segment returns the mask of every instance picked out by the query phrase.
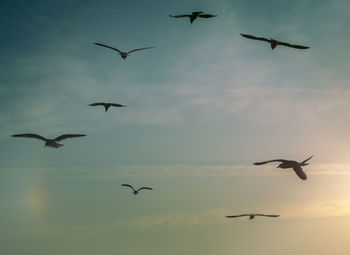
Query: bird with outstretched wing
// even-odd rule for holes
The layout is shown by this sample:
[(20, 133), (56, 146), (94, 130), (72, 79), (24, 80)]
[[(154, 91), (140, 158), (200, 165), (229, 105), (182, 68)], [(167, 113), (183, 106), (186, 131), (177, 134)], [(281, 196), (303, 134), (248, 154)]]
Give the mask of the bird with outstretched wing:
[(61, 135), (57, 137), (54, 139), (48, 139), (36, 134), (30, 133), (26, 133), (24, 134), (20, 134), (12, 135), (12, 137), (31, 138), (37, 139), (41, 140), (45, 142), (45, 147), (58, 148), (62, 146), (64, 145), (62, 144), (57, 143), (66, 139), (79, 137), (86, 136), (85, 134), (67, 134)]
[(101, 102), (98, 102), (94, 103), (88, 105), (90, 106), (104, 106), (105, 110), (106, 113), (111, 106), (118, 107), (126, 107), (125, 105), (114, 103), (107, 103)]
[(270, 38), (272, 39), (268, 39), (263, 37), (257, 37), (252, 35), (246, 34), (241, 34), (243, 33), (239, 34), (244, 37), (249, 39), (256, 40), (264, 41), (270, 43), (272, 49), (276, 48), (279, 44), (280, 45), (293, 48), (300, 49), (307, 49), (311, 47), (306, 46), (290, 44), (285, 42), (280, 41)]
[(190, 19), (190, 23), (192, 24), (194, 20), (196, 20), (198, 17), (203, 18), (210, 18), (215, 17), (218, 15), (206, 14), (202, 13), (204, 12), (199, 11), (195, 12), (192, 12), (192, 14), (188, 14), (172, 15), (168, 15), (173, 18), (178, 18), (189, 17)]
[(136, 190), (135, 190), (133, 186), (129, 184), (121, 184), (121, 186), (123, 186), (128, 187), (132, 189), (134, 195), (137, 195), (139, 192), (140, 191), (144, 189), (147, 190), (153, 190), (152, 188), (148, 187), (142, 187)]
[(280, 162), (279, 166), (277, 168), (287, 169), (288, 168), (292, 168), (297, 175), (300, 179), (305, 180), (307, 179), (307, 177), (301, 166), (305, 166), (308, 165), (307, 161), (308, 161), (314, 156), (312, 156), (301, 162), (293, 161), (295, 160), (277, 159), (269, 160), (261, 162), (257, 162), (253, 164), (256, 165), (261, 165), (273, 162)]
[(135, 49), (125, 52), (122, 51), (114, 47), (109, 46), (104, 44), (95, 42), (94, 44), (100, 46), (104, 47), (117, 51), (121, 57), (125, 60), (131, 53), (142, 50), (147, 49), (155, 48), (153, 46), (151, 47), (147, 47)]
[(267, 217), (278, 217), (281, 215), (277, 215), (263, 214), (242, 214), (238, 215), (234, 215), (224, 216), (227, 218), (233, 218), (242, 217), (249, 216), (249, 220), (250, 218), (251, 220), (255, 218), (254, 217), (258, 216)]

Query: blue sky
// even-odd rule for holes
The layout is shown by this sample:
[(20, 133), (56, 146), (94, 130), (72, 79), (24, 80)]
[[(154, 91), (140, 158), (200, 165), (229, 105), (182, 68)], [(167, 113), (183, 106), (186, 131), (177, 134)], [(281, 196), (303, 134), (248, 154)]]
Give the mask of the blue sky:
[[(281, 254), (284, 245), (289, 245), (302, 254), (327, 254), (336, 244), (340, 252), (348, 253), (350, 248), (341, 236), (348, 233), (345, 227), (350, 221), (349, 176), (350, 110), (348, 31), (350, 25), (348, 1), (255, 1), (153, 1), (6, 1), (2, 3), (0, 28), (4, 39), (0, 43), (0, 99), (1, 201), (6, 209), (2, 214), (4, 229), (0, 235), (7, 239), (4, 253), (23, 254), (18, 244), (31, 254), (96, 254), (96, 249), (115, 255), (116, 246), (130, 247), (134, 236), (142, 245), (133, 248), (132, 255), (145, 248), (148, 254), (170, 252), (194, 253), (213, 254), (209, 248), (198, 249), (196, 245), (214, 239), (211, 248), (223, 254), (251, 254), (259, 251), (263, 254)], [(301, 240), (291, 241), (288, 233), (279, 237), (280, 243), (273, 251), (262, 245), (247, 247), (250, 236), (243, 238), (239, 247), (230, 244), (230, 238), (217, 238), (223, 235), (237, 235), (239, 231), (253, 231), (255, 241), (259, 244), (259, 233), (273, 224), (272, 230), (286, 233), (287, 229), (307, 223), (298, 213), (307, 215), (310, 226), (301, 237), (313, 244), (323, 244), (319, 249), (303, 246)], [(251, 162), (276, 158), (302, 159), (315, 155), (306, 171), (310, 180), (301, 183), (292, 173), (277, 170), (274, 166), (254, 167)], [(239, 213), (251, 210), (265, 210), (286, 215), (277, 221), (258, 221), (257, 230), (245, 221), (226, 225), (222, 215), (232, 211)], [(64, 133), (85, 133), (86, 137), (63, 141), (65, 146), (57, 150), (44, 148), (40, 141), (11, 138), (12, 133), (36, 132), (46, 137), (55, 137)], [(292, 43), (312, 46), (305, 51), (279, 47), (272, 51), (268, 44), (241, 38), (240, 33), (269, 37)], [(154, 185), (158, 190), (135, 199), (118, 186), (123, 182), (133, 182), (137, 185)], [(192, 25), (185, 19), (171, 19), (168, 14), (188, 13), (197, 10), (217, 14), (216, 18), (196, 20)], [(93, 42), (105, 43), (124, 50), (152, 46), (156, 48), (133, 53), (125, 62), (113, 51), (97, 46)], [(108, 101), (125, 104), (127, 108), (105, 110), (86, 106), (94, 101)], [(326, 243), (321, 237), (311, 237), (321, 223), (335, 231)], [(289, 190), (272, 196), (271, 187)], [(66, 244), (62, 251), (57, 248), (62, 237)], [(156, 240), (161, 237), (164, 244), (157, 250)], [(48, 245), (38, 250), (44, 237)], [(148, 239), (143, 239), (148, 231), (152, 233)], [(178, 241), (176, 246), (170, 242), (176, 237)], [(269, 195), (274, 197), (274, 203), (269, 203)], [(184, 191), (177, 193), (177, 185)], [(302, 204), (297, 203), (303, 193)], [(123, 230), (129, 233), (121, 238)], [(326, 194), (323, 189), (333, 191)]]

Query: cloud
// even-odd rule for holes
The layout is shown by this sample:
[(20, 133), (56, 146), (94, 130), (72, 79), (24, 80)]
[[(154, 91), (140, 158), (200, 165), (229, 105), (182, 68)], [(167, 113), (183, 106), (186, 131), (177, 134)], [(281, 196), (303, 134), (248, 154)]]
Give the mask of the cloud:
[(333, 199), (331, 200), (325, 200), (311, 201), (306, 203), (300, 204), (286, 205), (281, 207), (281, 216), (283, 213), (283, 218), (292, 219), (308, 219), (336, 217), (350, 216), (350, 199), (339, 200), (341, 199)]
[[(223, 165), (193, 165), (178, 164), (174, 165), (131, 165), (107, 167), (99, 167), (98, 173), (94, 167), (70, 167), (58, 168), (54, 167), (42, 168), (0, 168), (0, 175), (4, 177), (9, 176), (20, 177), (45, 176), (53, 178), (71, 177), (84, 178), (122, 178), (126, 177), (130, 178), (135, 177), (145, 177), (149, 176), (156, 177), (172, 177), (191, 176), (206, 177), (215, 176), (219, 177), (232, 176), (285, 176), (285, 171), (278, 170), (273, 164), (258, 166), (251, 164)], [(305, 167), (305, 170), (309, 176), (316, 175), (350, 175), (350, 164), (344, 164), (330, 163), (328, 164), (311, 164)]]
[[(211, 226), (223, 224), (227, 224), (227, 220), (224, 216), (232, 212), (232, 208), (219, 208), (214, 210), (208, 210), (195, 213), (174, 213), (154, 214), (147, 216), (138, 217), (130, 219), (118, 220), (107, 224), (85, 225), (76, 225), (68, 227), (40, 226), (41, 233), (60, 234), (67, 234), (67, 231), (74, 234), (80, 234), (97, 235), (103, 233), (108, 233), (121, 230), (127, 230), (148, 231), (161, 228), (165, 229), (174, 230), (182, 228), (189, 228), (201, 226)], [(281, 215), (278, 221), (291, 220), (316, 219), (321, 219), (339, 217), (350, 216), (350, 200), (320, 200), (306, 203), (290, 204), (290, 203), (277, 206), (274, 211)], [(245, 218), (241, 220), (248, 220)], [(242, 212), (237, 212), (238, 214)]]
[(202, 225), (209, 225), (223, 223), (225, 219), (222, 215), (222, 211), (207, 211), (196, 214), (196, 213), (187, 214), (183, 213), (165, 214), (153, 215), (115, 223), (101, 228), (100, 231), (105, 231), (107, 232), (118, 228), (122, 228), (142, 230), (147, 230), (155, 228), (163, 227), (171, 229), (175, 229), (185, 227), (190, 227)]

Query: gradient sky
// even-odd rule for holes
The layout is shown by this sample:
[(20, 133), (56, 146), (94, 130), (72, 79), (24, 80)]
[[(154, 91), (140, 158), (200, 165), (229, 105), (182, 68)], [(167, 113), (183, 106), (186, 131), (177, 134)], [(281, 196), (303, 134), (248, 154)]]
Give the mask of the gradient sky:
[[(350, 254), (350, 216), (350, 93), (349, 52), (350, 2), (346, 0), (261, 1), (257, 0), (102, 1), (23, 1), (2, 1), (0, 11), (0, 26), (3, 38), (0, 42), (0, 203), (0, 254), (65, 254), (69, 255), (116, 254), (263, 254)], [(278, 170), (274, 164), (261, 167), (252, 166), (252, 162), (276, 158), (302, 160), (315, 155), (305, 170), (309, 178), (305, 182), (298, 179), (293, 172)], [(59, 149), (43, 148), (42, 141), (14, 138), (10, 134), (35, 132), (49, 138), (65, 133), (85, 133), (86, 137), (63, 141), (65, 146)], [(267, 43), (243, 39), (238, 33), (252, 34), (312, 47), (308, 51), (279, 47), (272, 51)], [(281, 214), (280, 219), (228, 220), (223, 215), (250, 212)], [(186, 13), (198, 10), (219, 15), (215, 18), (197, 20), (191, 25), (187, 19), (172, 19), (167, 15)], [(133, 53), (125, 62), (113, 51), (97, 46), (93, 42), (105, 43), (124, 50), (152, 46), (156, 48)], [(154, 187), (154, 191), (146, 191), (136, 197), (119, 185), (125, 182), (138, 186), (145, 185)], [(111, 108), (106, 114), (103, 108), (86, 106), (95, 101), (108, 101), (128, 105), (123, 109)]]

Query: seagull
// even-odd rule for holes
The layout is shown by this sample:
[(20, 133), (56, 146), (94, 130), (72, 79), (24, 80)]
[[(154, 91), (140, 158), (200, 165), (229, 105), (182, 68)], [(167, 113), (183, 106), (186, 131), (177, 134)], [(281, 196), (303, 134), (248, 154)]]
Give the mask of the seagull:
[(307, 177), (302, 168), (300, 167), (308, 165), (310, 163), (305, 163), (313, 157), (313, 155), (305, 160), (299, 163), (299, 162), (291, 160), (279, 159), (269, 160), (267, 161), (254, 163), (254, 165), (260, 165), (272, 162), (283, 162), (276, 168), (281, 168), (285, 169), (289, 168), (293, 168), (293, 169), (300, 179), (305, 180), (307, 179)]
[(133, 194), (136, 195), (140, 192), (139, 191), (143, 190), (141, 189), (154, 190), (152, 188), (148, 187), (142, 187), (137, 190), (134, 189), (131, 185), (127, 184), (121, 184), (121, 186), (124, 186), (129, 187), (133, 190)]
[(256, 217), (255, 216), (271, 217), (278, 217), (281, 215), (274, 215), (258, 214), (240, 214), (242, 215), (238, 215), (224, 216), (228, 218), (233, 218), (240, 217), (249, 216), (249, 219), (252, 220)]
[(192, 24), (194, 20), (198, 18), (198, 17), (205, 18), (210, 18), (215, 17), (218, 15), (204, 14), (202, 13), (204, 12), (198, 11), (196, 12), (192, 12), (192, 14), (175, 15), (169, 15), (170, 17), (177, 18), (189, 17), (190, 19), (190, 23)]
[(123, 59), (125, 62), (125, 60), (129, 55), (130, 54), (134, 52), (146, 49), (155, 48), (152, 46), (153, 47), (148, 47), (136, 49), (131, 50), (127, 52), (120, 51), (119, 49), (103, 44), (95, 42), (94, 44), (100, 46), (104, 47), (117, 51), (119, 54)]
[(65, 145), (62, 144), (57, 143), (68, 138), (73, 138), (78, 137), (85, 136), (85, 134), (66, 134), (59, 136), (54, 139), (47, 139), (41, 136), (36, 134), (27, 133), (25, 134), (16, 134), (11, 136), (14, 137), (18, 137), (29, 138), (33, 138), (41, 140), (45, 142), (45, 146), (44, 147), (58, 148)]
[(107, 112), (110, 106), (121, 107), (127, 107), (124, 105), (113, 103), (108, 103), (98, 102), (96, 103), (89, 104), (89, 106), (100, 106), (100, 105), (104, 106), (105, 110), (105, 112)]
[(279, 45), (295, 48), (300, 49), (306, 49), (310, 48), (310, 47), (298, 45), (295, 45), (280, 41), (273, 39), (269, 39), (261, 37), (256, 37), (252, 35), (244, 34), (239, 34), (242, 36), (251, 39), (256, 40), (265, 41), (269, 43), (270, 43), (272, 51), (275, 48)]

